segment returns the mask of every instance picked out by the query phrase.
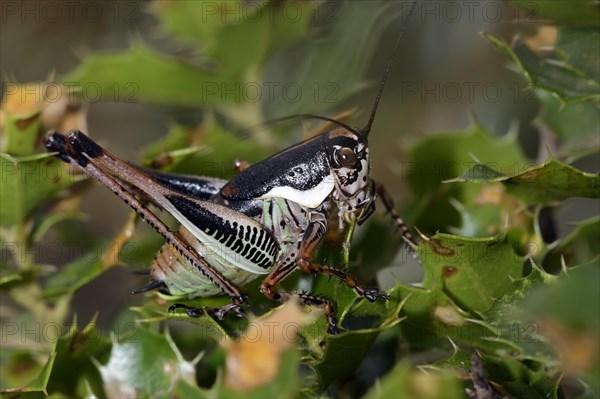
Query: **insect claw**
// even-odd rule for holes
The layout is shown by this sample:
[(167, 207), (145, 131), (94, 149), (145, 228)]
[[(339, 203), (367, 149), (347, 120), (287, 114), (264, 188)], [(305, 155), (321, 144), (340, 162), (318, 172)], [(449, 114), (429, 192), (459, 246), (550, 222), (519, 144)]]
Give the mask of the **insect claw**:
[(186, 309), (186, 313), (189, 317), (196, 318), (200, 317), (203, 314), (202, 309), (191, 307), (193, 308), (190, 308)]
[(248, 296), (246, 295), (240, 295), (240, 296), (232, 298), (232, 300), (233, 304), (240, 305), (248, 303)]
[(135, 290), (131, 292), (132, 295), (141, 293), (145, 292), (159, 288), (166, 288), (166, 286), (163, 281), (159, 280), (153, 280), (145, 286), (141, 288)]
[(234, 310), (237, 316), (241, 318), (248, 319), (248, 316), (246, 312), (242, 307), (239, 307), (235, 309)]
[(62, 134), (55, 130), (50, 130), (45, 137), (44, 142), (45, 148), (49, 151), (54, 152), (58, 152), (57, 157), (62, 160), (68, 163), (71, 163), (72, 159), (66, 152), (66, 146), (67, 144), (65, 138)]
[(375, 288), (367, 288), (362, 292), (362, 296), (371, 302), (375, 302), (378, 298), (379, 299), (389, 300), (390, 296), (379, 291), (379, 289)]
[(345, 331), (345, 329), (336, 325), (330, 325), (327, 330), (327, 333), (333, 335), (338, 335), (343, 332)]

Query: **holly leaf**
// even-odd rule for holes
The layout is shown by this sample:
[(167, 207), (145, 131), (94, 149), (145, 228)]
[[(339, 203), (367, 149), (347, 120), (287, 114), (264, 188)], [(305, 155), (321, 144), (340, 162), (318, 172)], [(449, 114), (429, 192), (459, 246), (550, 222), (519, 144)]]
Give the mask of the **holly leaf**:
[[(562, 273), (552, 285), (541, 285), (530, 291), (521, 303), (522, 307), (529, 320), (533, 320), (537, 329), (533, 332), (545, 338), (542, 340), (555, 351), (554, 364), (559, 363), (560, 369), (568, 376), (581, 376), (593, 392), (600, 393), (600, 293), (598, 289), (598, 282), (600, 278), (600, 270), (596, 261), (569, 268), (567, 272)], [(548, 359), (544, 364), (546, 368), (553, 363)], [(528, 347), (525, 353), (530, 354)]]
[[(43, 393), (44, 395), (61, 393), (65, 395), (78, 396), (81, 392), (85, 380), (96, 396), (104, 394), (102, 388), (98, 372), (91, 358), (101, 359), (110, 351), (110, 341), (102, 337), (100, 331), (93, 320), (85, 328), (79, 330), (75, 321), (65, 335), (58, 337), (54, 337), (55, 341), (54, 347), (46, 363), (35, 380), (21, 388), (5, 390), (4, 393), (9, 393), (8, 397), (22, 397), (20, 393), (26, 393), (25, 397), (37, 397)], [(51, 339), (50, 334), (60, 333), (61, 325), (43, 327), (46, 334), (46, 339)]]
[(565, 101), (578, 101), (600, 98), (600, 72), (598, 61), (598, 46), (600, 46), (600, 32), (593, 30), (581, 29), (577, 30), (561, 29), (559, 33), (559, 38), (552, 52), (543, 56), (537, 54), (521, 40), (517, 40), (511, 45), (489, 33), (484, 33), (484, 38), (498, 50), (511, 59), (533, 88), (547, 91)]
[[(175, 58), (156, 51), (144, 44), (139, 43), (126, 50), (98, 52), (89, 54), (75, 70), (63, 77), (62, 82), (66, 86), (75, 88), (84, 99), (98, 101), (108, 101), (134, 103), (142, 101), (159, 104), (175, 105), (196, 107), (219, 104), (229, 98), (239, 98), (240, 94), (235, 85), (228, 85), (228, 96), (224, 96), (222, 92), (226, 82), (223, 77), (184, 60)], [(157, 84), (157, 77), (160, 77), (161, 84)]]
[(404, 398), (422, 398), (435, 399), (464, 398), (465, 396), (461, 384), (457, 378), (451, 374), (438, 372), (432, 370), (425, 373), (421, 370), (415, 370), (408, 362), (400, 362), (396, 367), (385, 376), (380, 383), (375, 385), (364, 397), (366, 399), (378, 399), (395, 397)]
[(62, 190), (75, 182), (78, 178), (64, 168), (63, 162), (49, 154), (39, 154), (21, 157), (14, 157), (6, 153), (0, 153), (0, 173), (2, 177), (2, 189), (0, 195), (0, 217), (3, 230), (2, 233), (4, 241), (23, 242), (25, 238), (26, 223), (32, 217), (35, 210), (53, 198)]
[(202, 131), (198, 139), (198, 143), (207, 149), (202, 152), (196, 152), (180, 160), (174, 170), (179, 173), (191, 173), (197, 175), (203, 175), (231, 179), (234, 175), (234, 165), (237, 158), (252, 163), (257, 162), (271, 155), (270, 151), (255, 140), (234, 133), (228, 130), (211, 118), (208, 118), (202, 126)]
[(191, 362), (185, 360), (172, 340), (169, 335), (160, 335), (140, 327), (135, 333), (125, 339), (115, 342), (106, 364), (99, 365), (99, 371), (101, 375), (105, 391), (108, 397), (120, 397), (133, 394), (137, 397), (155, 397), (156, 395), (169, 396), (174, 392), (180, 381), (184, 381), (188, 385), (195, 386), (195, 365)]
[(478, 162), (474, 158), (482, 160), (492, 165), (496, 171), (506, 173), (521, 171), (529, 164), (514, 137), (509, 136), (501, 138), (496, 138), (475, 122), (468, 130), (460, 132), (451, 132), (428, 136), (420, 140), (408, 149), (409, 160), (404, 174), (417, 199), (412, 207), (414, 217), (412, 223), (424, 232), (435, 232), (442, 226), (457, 226), (461, 223), (459, 211), (450, 203), (451, 197), (467, 207), (476, 202), (478, 196), (481, 191), (481, 187), (462, 185), (443, 185), (442, 181), (461, 175)]
[(513, 281), (521, 276), (523, 265), (522, 258), (516, 254), (505, 237), (470, 238), (439, 233), (432, 237), (423, 237), (417, 250), (423, 264), (424, 278), (419, 286), (399, 284), (397, 289), (404, 304), (401, 313), (407, 319), (401, 325), (406, 336), (415, 346), (420, 347), (442, 342), (448, 337), (458, 342), (467, 341), (470, 345), (479, 344), (490, 350), (506, 350), (506, 346), (512, 344), (486, 339), (497, 335), (492, 326), (483, 321), (482, 315), (491, 309), (495, 303), (512, 289)]
[[(20, 387), (16, 388), (2, 389), (0, 392), (4, 398), (25, 398), (30, 399), (47, 397), (48, 393), (47, 388), (56, 356), (56, 352), (52, 352), (48, 358), (48, 359), (36, 378), (30, 382)], [(20, 365), (22, 366), (26, 363), (21, 361)]]
[(578, 223), (574, 230), (554, 245), (544, 256), (544, 267), (548, 270), (560, 270), (564, 261), (566, 265), (582, 264), (591, 262), (600, 258), (600, 251), (597, 244), (600, 240), (600, 217), (594, 217)]
[[(391, 291), (389, 301), (378, 301), (374, 303), (368, 303), (364, 299), (345, 317), (371, 317), (372, 328), (357, 328), (349, 329), (337, 335), (324, 334), (325, 330), (324, 326), (317, 324), (304, 329), (301, 334), (307, 339), (309, 347), (313, 349), (306, 361), (317, 373), (317, 378), (311, 390), (315, 392), (320, 392), (326, 389), (336, 380), (344, 379), (349, 376), (358, 368), (377, 336), (383, 331), (394, 327), (402, 320), (398, 315), (402, 306), (397, 292)], [(315, 332), (322, 332), (316, 335)], [(315, 349), (320, 347), (320, 351)]]
[[(311, 1), (294, 4), (294, 8), (287, 3), (260, 2), (250, 7), (241, 0), (237, 0), (224, 4), (206, 4), (200, 8), (195, 3), (159, 1), (154, 3), (154, 12), (161, 22), (162, 28), (168, 33), (199, 50), (204, 56), (217, 64), (217, 68), (227, 76), (240, 76), (244, 71), (251, 72), (263, 64), (270, 51), (303, 37), (307, 34), (310, 21), (317, 2)], [(293, 19), (288, 16), (289, 12), (295, 13)]]
[(527, 204), (551, 204), (571, 197), (600, 198), (600, 175), (596, 173), (589, 173), (583, 172), (552, 157), (543, 164), (530, 168), (523, 172), (513, 175), (505, 175), (483, 164), (473, 165), (466, 173), (459, 177), (445, 181), (445, 183), (462, 182), (483, 183), (500, 182), (504, 185), (507, 192), (522, 199)]
[(600, 113), (599, 102), (592, 100), (581, 101), (576, 103), (566, 103), (545, 91), (540, 90), (536, 93), (542, 105), (541, 113), (538, 117), (542, 132), (548, 127), (558, 140), (558, 150), (557, 155), (561, 160), (563, 156), (573, 161), (580, 157), (600, 151), (600, 138), (597, 133), (600, 125)]

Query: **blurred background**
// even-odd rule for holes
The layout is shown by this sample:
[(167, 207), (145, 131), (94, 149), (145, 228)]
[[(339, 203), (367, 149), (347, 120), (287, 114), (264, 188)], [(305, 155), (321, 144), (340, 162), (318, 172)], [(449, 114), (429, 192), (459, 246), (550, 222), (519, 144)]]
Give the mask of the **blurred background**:
[[(17, 387), (49, 372), (47, 383), (30, 387), (33, 394), (124, 396), (111, 391), (117, 380), (138, 388), (138, 396), (168, 391), (183, 398), (185, 373), (191, 386), (212, 387), (232, 355), (207, 332), (225, 330), (235, 338), (247, 321), (180, 318), (166, 312), (167, 300), (159, 295), (128, 295), (147, 283), (147, 277), (133, 274), (148, 267), (164, 240), (107, 189), (75, 173), (43, 149), (41, 131), (79, 128), (121, 159), (178, 173), (232, 178), (235, 158), (255, 162), (330, 127), (316, 120), (268, 121), (301, 113), (324, 115), (361, 128), (368, 120), (382, 76), (412, 1), (249, 1), (245, 0), (211, 1), (5, 1), (0, 4), (1, 139), (0, 318), (2, 326), (1, 389)], [(381, 209), (355, 232), (349, 257), (341, 252), (343, 234), (330, 224), (326, 243), (314, 259), (324, 264), (347, 266), (360, 282), (389, 290), (392, 300), (373, 304), (358, 300), (350, 289), (329, 283), (325, 277), (296, 273), (282, 284), (286, 290), (308, 290), (333, 300), (347, 333), (335, 338), (309, 329), (301, 333), (302, 359), (289, 357), (290, 384), (276, 354), (268, 359), (284, 376), (265, 386), (285, 392), (355, 398), (368, 390), (378, 393), (382, 376), (397, 389), (441, 387), (439, 379), (410, 367), (438, 367), (438, 360), (453, 364), (452, 385), (461, 395), (479, 369), (469, 354), (474, 348), (483, 359), (489, 379), (514, 397), (576, 397), (590, 386), (598, 391), (598, 248), (599, 226), (598, 175), (584, 175), (562, 164), (531, 170), (553, 156), (584, 171), (597, 173), (600, 168), (599, 58), (598, 1), (432, 1), (418, 4), (402, 38), (369, 140), (372, 177), (386, 186), (407, 224), (430, 236), (438, 232), (455, 234), (438, 239), (468, 257), (448, 260), (434, 241), (419, 247), (423, 267), (408, 252)], [(527, 171), (527, 182), (440, 183), (466, 174), (478, 160), (507, 176)], [(74, 319), (82, 327), (95, 318), (102, 337), (81, 334), (57, 340), (40, 329), (55, 326), (61, 335)], [(157, 347), (172, 361), (179, 349), (188, 360), (205, 351), (200, 363), (183, 362), (187, 371), (179, 376), (153, 353)], [(258, 292), (259, 279), (245, 287), (254, 313), (264, 316), (274, 305)], [(218, 306), (227, 298), (206, 298), (188, 303)], [(99, 375), (108, 368), (119, 362), (121, 375)], [(533, 268), (533, 261), (553, 275), (569, 267), (559, 278)], [(501, 244), (481, 239), (500, 234)], [(530, 89), (529, 81), (544, 89)]]
[[(400, 53), (393, 65), (370, 141), (373, 177), (386, 185), (398, 202), (397, 209), (404, 209), (418, 201), (406, 186), (407, 176), (415, 170), (406, 160), (405, 149), (424, 135), (465, 130), (476, 120), (496, 136), (515, 135), (529, 159), (538, 163), (546, 159), (545, 142), (541, 140), (534, 122), (539, 110), (536, 95), (527, 90), (524, 80), (506, 67), (507, 59), (492, 48), (479, 32), (490, 32), (509, 41), (517, 31), (526, 36), (536, 32), (540, 22), (538, 17), (512, 3), (501, 1), (462, 2), (424, 1), (419, 4), (402, 40)], [(264, 67), (256, 72), (261, 93), (252, 99), (254, 115), (246, 114), (242, 107), (237, 112), (237, 117), (219, 112), (220, 104), (212, 104), (214, 116), (232, 131), (240, 141), (257, 139), (245, 131), (257, 122), (300, 112), (309, 112), (334, 117), (351, 110), (350, 123), (364, 126), (372, 106), (378, 85), (410, 3), (405, 1), (331, 1), (315, 6), (307, 34), (280, 47), (266, 58)], [(158, 15), (170, 7), (170, 2), (120, 1), (90, 1), (74, 3), (69, 1), (7, 1), (2, 4), (0, 47), (2, 93), (13, 83), (52, 81), (69, 75), (91, 54), (128, 48), (139, 45), (211, 68), (190, 44), (175, 40), (167, 34)], [(142, 149), (166, 134), (173, 123), (192, 127), (207, 118), (204, 107), (146, 101), (139, 95), (153, 79), (145, 77), (131, 86), (113, 86), (113, 100), (105, 93), (97, 95), (97, 84), (76, 82), (88, 91), (87, 132), (112, 152), (124, 159), (140, 163)], [(104, 304), (98, 320), (103, 324), (110, 323), (119, 308), (139, 300), (124, 294), (144, 282), (122, 268), (112, 268), (76, 294), (74, 311), (85, 321), (95, 312), (98, 303)], [(110, 237), (115, 235), (129, 215), (129, 209), (103, 187), (96, 185), (85, 195), (82, 210), (87, 216), (84, 224), (92, 236)], [(598, 213), (598, 201), (570, 200), (555, 212), (557, 234), (563, 236), (571, 230), (573, 223)], [(295, 125), (275, 126), (285, 139), (267, 144), (268, 154), (299, 140), (314, 126), (295, 121)], [(598, 157), (581, 160), (576, 166), (586, 171), (598, 171)], [(274, 96), (268, 96), (264, 82), (276, 83)], [(218, 172), (232, 175), (226, 164), (235, 160), (231, 157)], [(287, 84), (299, 94), (284, 93), (282, 88)], [(296, 18), (297, 8), (290, 8), (288, 19)], [(74, 260), (66, 253), (58, 263)], [(162, 85), (163, 76), (156, 76), (156, 85)], [(244, 64), (247, 54), (240, 54), (239, 63)], [(444, 171), (432, 170), (424, 172), (443, 175)], [(140, 76), (144, 75), (144, 67), (140, 64)]]

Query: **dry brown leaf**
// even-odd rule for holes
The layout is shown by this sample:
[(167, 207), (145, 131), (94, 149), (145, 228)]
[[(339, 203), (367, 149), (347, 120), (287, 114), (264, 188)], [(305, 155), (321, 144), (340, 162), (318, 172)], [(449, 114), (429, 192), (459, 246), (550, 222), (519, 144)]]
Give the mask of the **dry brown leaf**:
[(237, 391), (245, 392), (266, 384), (274, 379), (278, 373), (283, 352), (293, 346), (299, 327), (312, 323), (320, 312), (313, 308), (308, 312), (299, 305), (297, 299), (293, 297), (280, 307), (276, 309), (267, 317), (251, 320), (247, 330), (241, 337), (229, 341), (224, 344), (226, 352), (226, 361), (225, 384), (230, 388)]
[(523, 39), (524, 43), (533, 51), (539, 54), (543, 53), (554, 47), (557, 41), (558, 37), (558, 30), (556, 26), (541, 26), (538, 30), (535, 36), (528, 37)]
[(584, 372), (589, 372), (594, 369), (597, 365), (600, 353), (600, 336), (597, 331), (588, 330), (580, 331), (576, 331), (566, 326), (558, 320), (548, 318), (540, 321), (544, 334), (550, 341), (561, 357), (566, 374), (573, 376), (577, 376)]
[(44, 129), (54, 129), (64, 132), (75, 128), (87, 132), (86, 114), (85, 109), (77, 99), (72, 90), (64, 86), (48, 82), (29, 82), (19, 84), (13, 83), (5, 90), (0, 115), (1, 126), (5, 125), (7, 114), (19, 120), (28, 120), (39, 114)]

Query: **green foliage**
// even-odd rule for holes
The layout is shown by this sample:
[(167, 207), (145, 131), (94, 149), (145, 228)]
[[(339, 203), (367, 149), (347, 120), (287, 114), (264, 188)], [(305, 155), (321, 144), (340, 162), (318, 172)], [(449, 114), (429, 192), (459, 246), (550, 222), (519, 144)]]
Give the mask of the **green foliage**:
[[(542, 207), (557, 207), (572, 197), (600, 198), (600, 177), (569, 165), (574, 160), (598, 152), (599, 96), (597, 9), (579, 0), (566, 13), (547, 2), (537, 2), (539, 15), (554, 22), (560, 35), (552, 52), (543, 55), (522, 40), (510, 46), (504, 40), (485, 33), (486, 39), (517, 66), (517, 70), (536, 92), (540, 107), (536, 124), (556, 139), (548, 160), (539, 166), (526, 157), (514, 136), (496, 138), (475, 121), (469, 129), (422, 137), (407, 150), (409, 186), (417, 199), (402, 215), (422, 232), (414, 251), (425, 276), (418, 285), (391, 280), (388, 301), (367, 302), (353, 291), (322, 276), (289, 278), (286, 289), (313, 291), (332, 299), (344, 332), (336, 336), (327, 335), (325, 318), (291, 313), (261, 297), (256, 281), (243, 288), (250, 295), (252, 319), (215, 320), (207, 315), (196, 318), (168, 311), (169, 299), (157, 293), (147, 294), (139, 306), (120, 310), (112, 331), (99, 330), (94, 320), (82, 329), (68, 319), (73, 297), (117, 262), (128, 267), (147, 265), (163, 242), (154, 232), (134, 231), (137, 218), (131, 217), (116, 237), (101, 238), (81, 233), (72, 221), (81, 217), (80, 203), (83, 178), (39, 148), (43, 108), (20, 114), (3, 104), (0, 209), (3, 258), (0, 267), (0, 291), (10, 302), (3, 314), (0, 381), (3, 397), (293, 397), (363, 397), (460, 398), (473, 384), (472, 352), (484, 361), (483, 375), (499, 396), (565, 399), (564, 385), (581, 389), (588, 398), (600, 393), (600, 311), (598, 307), (600, 217), (582, 221), (570, 234), (551, 243), (544, 242), (539, 226)], [(302, 112), (333, 113), (316, 102), (246, 101), (242, 88), (251, 83), (296, 81), (304, 91), (334, 75), (344, 84), (334, 95), (341, 101), (366, 86), (363, 76), (378, 39), (397, 12), (390, 4), (366, 8), (353, 1), (338, 10), (341, 23), (326, 28), (314, 13), (319, 2), (299, 2), (302, 18), (291, 22), (276, 12), (285, 2), (258, 1), (242, 21), (198, 8), (194, 2), (155, 2), (151, 8), (164, 33), (187, 50), (186, 58), (167, 54), (138, 41), (125, 50), (87, 54), (76, 69), (62, 78), (62, 82), (97, 83), (108, 101), (118, 87), (135, 101), (201, 110), (203, 123), (191, 127), (173, 123), (163, 137), (145, 147), (138, 161), (144, 166), (183, 173), (231, 178), (230, 166), (236, 157), (255, 163), (301, 138), (300, 128), (286, 133), (256, 126), (266, 119)], [(316, 260), (350, 269), (363, 282), (373, 281), (376, 272), (392, 262), (400, 243), (377, 219), (357, 230), (333, 231)], [(101, 257), (81, 255), (61, 266), (39, 264), (34, 249), (49, 233), (62, 240), (93, 241)], [(241, 391), (231, 380), (254, 372), (249, 362), (234, 363), (243, 355), (259, 360), (259, 376), (275, 370), (268, 380)], [(186, 301), (192, 306), (218, 306), (228, 302), (224, 297)], [(33, 345), (23, 346), (23, 330), (36, 332)], [(364, 382), (359, 374), (372, 372), (377, 381)], [(273, 322), (271, 317), (292, 317), (284, 322)], [(251, 138), (235, 132), (243, 126)]]
[(511, 176), (507, 176), (485, 165), (479, 164), (474, 165), (462, 176), (445, 182), (470, 182), (483, 183), (500, 182), (505, 186), (506, 192), (519, 198), (528, 205), (537, 204), (547, 204), (567, 199), (568, 197), (600, 198), (600, 175), (596, 173), (584, 173), (569, 165), (563, 163), (554, 158), (550, 158), (547, 162), (541, 165), (529, 168), (521, 173)]

